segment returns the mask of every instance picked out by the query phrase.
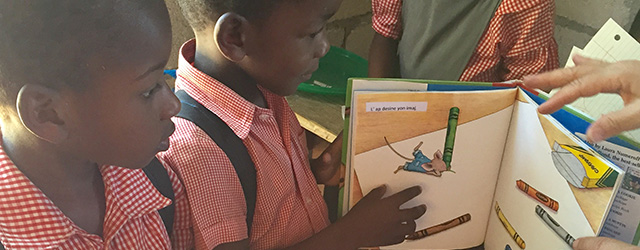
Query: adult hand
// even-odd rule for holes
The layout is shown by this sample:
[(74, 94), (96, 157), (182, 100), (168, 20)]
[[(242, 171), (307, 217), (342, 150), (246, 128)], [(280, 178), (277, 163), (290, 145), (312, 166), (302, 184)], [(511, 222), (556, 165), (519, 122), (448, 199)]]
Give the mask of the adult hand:
[(576, 240), (573, 244), (573, 249), (576, 250), (640, 250), (640, 247), (634, 246), (614, 239), (603, 237), (583, 237), (585, 238), (580, 238)]
[(539, 107), (539, 113), (547, 114), (557, 111), (564, 105), (571, 103), (580, 97), (587, 97), (602, 93), (615, 93), (621, 96), (624, 102), (624, 108), (601, 116), (587, 129), (587, 140), (591, 142), (597, 142), (622, 132), (640, 127), (640, 61), (622, 61), (614, 63), (609, 63), (584, 57), (578, 55), (573, 57), (576, 67), (561, 69), (536, 75), (528, 76), (523, 79), (525, 85), (532, 88), (547, 89), (562, 87), (557, 93)]

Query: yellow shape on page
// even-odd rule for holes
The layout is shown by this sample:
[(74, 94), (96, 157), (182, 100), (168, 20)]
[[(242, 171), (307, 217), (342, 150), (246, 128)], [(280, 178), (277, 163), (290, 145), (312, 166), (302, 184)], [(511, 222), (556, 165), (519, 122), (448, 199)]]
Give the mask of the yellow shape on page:
[(552, 156), (554, 164), (561, 175), (573, 186), (579, 188), (587, 188), (614, 187), (618, 173), (608, 166), (609, 165), (599, 157), (595, 156), (593, 153), (581, 147), (577, 146), (562, 144), (554, 142)]

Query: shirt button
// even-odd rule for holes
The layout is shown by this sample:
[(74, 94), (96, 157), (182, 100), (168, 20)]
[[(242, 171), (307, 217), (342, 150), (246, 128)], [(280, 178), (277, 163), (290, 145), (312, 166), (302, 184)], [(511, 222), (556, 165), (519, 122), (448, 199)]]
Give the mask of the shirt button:
[(306, 197), (305, 202), (308, 204), (312, 203), (312, 199), (311, 198), (307, 198)]

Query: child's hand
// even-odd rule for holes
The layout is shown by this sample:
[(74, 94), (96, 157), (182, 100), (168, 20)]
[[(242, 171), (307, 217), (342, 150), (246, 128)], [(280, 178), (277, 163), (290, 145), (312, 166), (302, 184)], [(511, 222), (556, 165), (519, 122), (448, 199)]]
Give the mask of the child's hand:
[(350, 234), (349, 239), (358, 240), (357, 246), (364, 247), (384, 246), (401, 243), (405, 240), (405, 236), (415, 232), (416, 225), (415, 220), (423, 215), (426, 211), (426, 206), (422, 205), (406, 209), (400, 209), (400, 206), (421, 193), (421, 188), (417, 186), (409, 188), (385, 198), (382, 198), (386, 190), (386, 186), (381, 186), (374, 189), (356, 204), (353, 209), (346, 214), (344, 218), (336, 223), (344, 223), (344, 227), (348, 229), (343, 233)]
[(333, 186), (339, 185), (340, 181), (340, 175), (339, 171), (341, 163), (341, 157), (343, 137), (341, 132), (336, 138), (324, 151), (318, 158), (311, 161), (311, 168), (314, 175), (316, 179), (317, 183), (326, 185)]

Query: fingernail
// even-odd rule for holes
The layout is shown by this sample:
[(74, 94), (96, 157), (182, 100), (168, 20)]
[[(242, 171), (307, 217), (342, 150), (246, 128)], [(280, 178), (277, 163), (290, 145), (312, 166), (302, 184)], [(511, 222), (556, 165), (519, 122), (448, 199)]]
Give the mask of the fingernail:
[(589, 141), (591, 143), (596, 143), (601, 141), (606, 138), (606, 136), (603, 130), (599, 127), (590, 127), (587, 132), (587, 141)]

